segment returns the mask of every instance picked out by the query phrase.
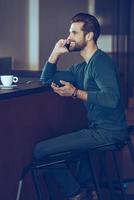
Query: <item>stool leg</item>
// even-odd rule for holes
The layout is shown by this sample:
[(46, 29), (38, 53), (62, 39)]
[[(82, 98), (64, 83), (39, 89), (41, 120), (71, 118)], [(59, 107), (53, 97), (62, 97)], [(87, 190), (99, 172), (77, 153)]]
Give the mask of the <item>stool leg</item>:
[(30, 169), (30, 165), (27, 166), (23, 168), (21, 176), (19, 181), (17, 193), (16, 200), (20, 200), (21, 196), (22, 189), (25, 176), (26, 176)]
[(36, 168), (32, 168), (31, 171), (32, 176), (35, 189), (36, 190), (37, 200), (44, 200), (41, 190), (40, 186), (39, 177), (38, 178), (39, 174), (38, 176), (38, 170)]
[(23, 183), (23, 179), (20, 179), (19, 182), (17, 193), (16, 200), (20, 200), (21, 196), (22, 187)]
[(51, 180), (51, 178), (46, 174), (48, 173), (44, 173), (43, 178), (44, 176), (44, 180), (46, 184), (48, 194), (49, 198), (49, 200), (58, 200), (58, 198), (56, 194), (55, 193), (53, 180)]
[(104, 172), (106, 176), (107, 181), (109, 190), (110, 192), (110, 198), (111, 200), (115, 200), (116, 199), (115, 192), (111, 178), (111, 177), (108, 171), (107, 161), (106, 156), (106, 152), (103, 152), (103, 154), (101, 154), (101, 159), (102, 163), (101, 163), (103, 166)]
[(103, 199), (102, 194), (99, 184), (99, 180), (98, 182), (97, 178), (94, 165), (93, 164), (93, 163), (90, 153), (90, 151), (88, 155), (90, 167), (91, 168), (91, 172), (93, 180), (96, 190), (98, 196), (98, 200), (104, 200), (104, 197)]
[(119, 183), (120, 188), (122, 197), (122, 200), (127, 200), (124, 187), (123, 183), (123, 179), (121, 178), (120, 171), (118, 164), (117, 158), (116, 157), (116, 153), (114, 152), (112, 152), (112, 154), (114, 162), (116, 172)]

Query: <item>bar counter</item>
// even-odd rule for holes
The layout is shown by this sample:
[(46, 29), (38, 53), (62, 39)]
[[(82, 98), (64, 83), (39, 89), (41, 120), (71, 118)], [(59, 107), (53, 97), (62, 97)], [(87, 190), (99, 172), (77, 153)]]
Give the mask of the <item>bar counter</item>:
[[(71, 132), (87, 126), (86, 112), (83, 104), (81, 101), (72, 99), (71, 97), (61, 97), (53, 92), (48, 85), (43, 85), (40, 81), (27, 84), (19, 84), (14, 88), (9, 90), (5, 89), (0, 89), (0, 152), (0, 198), (2, 200), (15, 200), (18, 184), (18, 183), (22, 168), (30, 162), (32, 158), (32, 151), (35, 144), (41, 140), (53, 137)], [(22, 200), (36, 200), (36, 196), (33, 187), (31, 179), (30, 174), (27, 176), (23, 190)]]

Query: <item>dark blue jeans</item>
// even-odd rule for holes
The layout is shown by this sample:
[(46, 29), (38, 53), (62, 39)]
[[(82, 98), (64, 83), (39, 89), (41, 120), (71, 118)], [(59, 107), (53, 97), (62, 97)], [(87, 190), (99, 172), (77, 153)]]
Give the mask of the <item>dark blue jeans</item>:
[[(90, 129), (85, 129), (54, 138), (42, 141), (35, 146), (33, 154), (34, 158), (36, 161), (41, 160), (46, 156), (55, 153), (71, 150), (80, 150), (78, 149), (85, 150), (85, 151), (97, 146), (115, 142), (120, 141), (126, 138), (127, 136), (127, 132), (125, 131), (108, 131), (103, 129), (89, 128)], [(48, 169), (48, 176), (50, 173), (50, 176), (54, 178), (60, 187), (66, 197), (70, 197), (73, 196), (78, 193), (83, 185), (91, 180), (90, 168), (87, 155), (86, 156), (86, 152), (81, 159), (81, 160), (78, 173), (76, 177), (75, 178), (65, 165), (61, 165), (60, 167), (55, 167)]]

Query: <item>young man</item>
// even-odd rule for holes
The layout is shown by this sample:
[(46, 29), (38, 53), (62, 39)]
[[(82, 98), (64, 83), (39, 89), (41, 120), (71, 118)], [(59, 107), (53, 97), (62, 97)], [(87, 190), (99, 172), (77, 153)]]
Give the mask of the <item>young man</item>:
[[(66, 73), (71, 77), (76, 84), (74, 85), (68, 81), (60, 80), (61, 87), (53, 82), (51, 84), (53, 91), (62, 96), (70, 96), (81, 99), (85, 104), (88, 113), (89, 125), (88, 129), (81, 130), (58, 137), (43, 141), (36, 146), (34, 150), (34, 156), (36, 160), (39, 160), (51, 153), (55, 153), (68, 150), (79, 149), (85, 150), (97, 146), (124, 140), (127, 136), (127, 126), (125, 118), (124, 110), (122, 105), (116, 71), (117, 67), (110, 57), (107, 55), (97, 47), (97, 40), (100, 34), (100, 26), (97, 20), (94, 16), (84, 13), (78, 13), (72, 19), (70, 29), (70, 33), (67, 39), (60, 39), (56, 44), (42, 72), (41, 79), (43, 82), (52, 81), (58, 72), (57, 69), (57, 63), (61, 55), (75, 51), (79, 51), (85, 62), (71, 66)], [(57, 181), (65, 195), (68, 199), (75, 200), (83, 200), (87, 198), (82, 195), (81, 189), (89, 185), (90, 177), (86, 177), (90, 169), (85, 155), (80, 167), (77, 179), (74, 178), (66, 168), (62, 166), (60, 170), (55, 169), (51, 170), (51, 174)]]

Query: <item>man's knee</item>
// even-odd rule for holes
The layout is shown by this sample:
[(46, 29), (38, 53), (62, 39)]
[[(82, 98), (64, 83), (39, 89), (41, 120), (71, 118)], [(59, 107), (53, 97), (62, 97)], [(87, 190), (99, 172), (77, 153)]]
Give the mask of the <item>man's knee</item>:
[(41, 160), (45, 155), (45, 150), (44, 152), (45, 147), (44, 149), (42, 145), (39, 144), (41, 143), (39, 143), (37, 144), (36, 145), (33, 150), (33, 160)]

